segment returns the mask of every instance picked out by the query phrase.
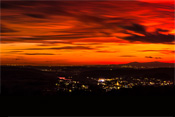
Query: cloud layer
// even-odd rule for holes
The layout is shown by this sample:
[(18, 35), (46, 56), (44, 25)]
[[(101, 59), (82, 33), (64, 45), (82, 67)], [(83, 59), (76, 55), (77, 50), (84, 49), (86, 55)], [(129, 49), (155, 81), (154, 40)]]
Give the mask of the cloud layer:
[[(12, 59), (22, 64), (25, 63), (42, 64), (43, 62), (57, 64), (55, 63), (74, 64), (111, 64), (132, 62), (136, 60), (139, 62), (149, 62), (155, 59), (164, 62), (174, 62), (174, 49), (173, 44), (175, 44), (174, 35), (175, 35), (174, 18), (174, 1), (163, 2), (163, 0), (159, 1), (143, 0), (129, 0), (131, 1), (122, 0), (106, 1), (108, 0), (90, 1), (36, 1), (1, 1), (1, 31), (2, 57), (3, 63), (12, 63)], [(17, 56), (24, 57), (21, 59)]]
[[(105, 42), (114, 42), (119, 43), (124, 42), (131, 43), (129, 42), (152, 43), (174, 43), (174, 36), (171, 32), (174, 27), (173, 23), (174, 23), (173, 11), (174, 9), (172, 4), (154, 3), (148, 3), (137, 1), (103, 1), (97, 2), (83, 1), (79, 2), (75, 1), (68, 2), (58, 1), (46, 2), (48, 1), (34, 1), (30, 2), (26, 1), (25, 2), (19, 1), (12, 1), (4, 2), (3, 0), (2, 5), (2, 36), (2, 42), (10, 43), (15, 42), (31, 42), (35, 43), (40, 42), (45, 43), (45, 40), (62, 40), (70, 42), (79, 42), (83, 41), (90, 42), (100, 42), (106, 40)], [(24, 38), (24, 36), (28, 36), (28, 38)], [(96, 39), (101, 38), (98, 40)]]

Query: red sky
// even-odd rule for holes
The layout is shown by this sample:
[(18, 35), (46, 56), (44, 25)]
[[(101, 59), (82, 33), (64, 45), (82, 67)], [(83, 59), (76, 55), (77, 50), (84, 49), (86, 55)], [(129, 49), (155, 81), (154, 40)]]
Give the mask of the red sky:
[(114, 1), (37, 1), (1, 1), (1, 64), (42, 65), (74, 65), (97, 64), (116, 64), (134, 62), (150, 62), (155, 61), (175, 63), (174, 55), (175, 51), (174, 40), (175, 31), (174, 18), (174, 1), (172, 0), (167, 1), (160, 0), (119, 1)]

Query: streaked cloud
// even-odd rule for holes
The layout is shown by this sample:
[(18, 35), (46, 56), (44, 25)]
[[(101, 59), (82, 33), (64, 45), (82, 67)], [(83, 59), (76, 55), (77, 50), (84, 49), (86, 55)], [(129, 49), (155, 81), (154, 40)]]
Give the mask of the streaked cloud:
[[(2, 60), (6, 63), (12, 63), (11, 59), (15, 60), (19, 55), (25, 59), (15, 61), (18, 63), (25, 64), (29, 63), (34, 64), (40, 64), (44, 63), (53, 64), (57, 63), (62, 64), (107, 64), (132, 62), (136, 60), (139, 62), (149, 62), (156, 59), (163, 62), (170, 62), (174, 61), (174, 55), (173, 44), (175, 44), (174, 35), (175, 37), (174, 22), (175, 24), (174, 15), (174, 1), (168, 2), (159, 2), (143, 0), (132, 1), (120, 0), (108, 1), (104, 0), (96, 1), (36, 1), (1, 1), (1, 28)], [(59, 62), (57, 56), (58, 54), (61, 59)], [(104, 54), (108, 55), (108, 52), (110, 56), (104, 56)], [(28, 56), (30, 55), (37, 55), (39, 56)], [(39, 55), (45, 55), (45, 57), (40, 56)], [(45, 62), (50, 61), (52, 62)]]
[(58, 47), (44, 48), (31, 48), (17, 49), (18, 50), (93, 50), (94, 48), (86, 46), (64, 46), (62, 47)]
[[(170, 43), (174, 42), (174, 35), (170, 34), (163, 34), (160, 32), (170, 32), (173, 27), (174, 18), (173, 15), (173, 9), (172, 4), (163, 4), (147, 3), (139, 1), (103, 1), (99, 2), (85, 1), (80, 2), (74, 1), (69, 2), (57, 1), (48, 2), (46, 1), (41, 2), (39, 1), (31, 1), (33, 2), (25, 1), (26, 2), (20, 1), (10, 1), (6, 2), (2, 2), (2, 22), (8, 24), (1, 32), (8, 32), (7, 34), (3, 34), (3, 36), (11, 36), (11, 38), (2, 39), (2, 42), (10, 43), (15, 42), (25, 42), (34, 43), (39, 41), (52, 40), (69, 40), (69, 42), (80, 42), (84, 40), (91, 42), (101, 42), (96, 38), (104, 38), (108, 40), (107, 38), (113, 38), (117, 40), (123, 40), (123, 42), (130, 41), (128, 42), (153, 43)], [(23, 36), (27, 30), (28, 35), (32, 33), (30, 38), (24, 38), (22, 37), (16, 38), (10, 33), (19, 29), (18, 35)], [(155, 27), (154, 31), (150, 32), (147, 31), (152, 25), (146, 22), (150, 19), (150, 23), (155, 22), (159, 23)], [(47, 35), (43, 32), (52, 33), (54, 35)], [(121, 37), (122, 33), (128, 36)], [(162, 29), (161, 23), (165, 25)], [(121, 43), (121, 41), (114, 41), (117, 43)], [(156, 18), (156, 22), (151, 20)], [(114, 35), (117, 33), (121, 33), (120, 35)], [(145, 36), (137, 35), (139, 33)], [(13, 13), (8, 11), (13, 10)], [(109, 40), (108, 42), (115, 42)], [(13, 26), (14, 23), (17, 26)], [(129, 3), (130, 7), (127, 6)], [(129, 31), (133, 31), (132, 33)], [(36, 36), (32, 36), (34, 34)], [(38, 34), (41, 33), (42, 35)]]
[(156, 59), (162, 59), (162, 57), (155, 57), (149, 56), (145, 56), (145, 58)]
[(119, 57), (137, 57), (134, 55), (122, 55)]
[(103, 50), (99, 50), (95, 52), (104, 53), (115, 53), (120, 51), (113, 51)]
[(22, 54), (29, 55), (54, 55), (56, 54), (48, 53), (24, 53)]
[(174, 54), (175, 52), (175, 50), (139, 50), (139, 52), (158, 52), (164, 54)]

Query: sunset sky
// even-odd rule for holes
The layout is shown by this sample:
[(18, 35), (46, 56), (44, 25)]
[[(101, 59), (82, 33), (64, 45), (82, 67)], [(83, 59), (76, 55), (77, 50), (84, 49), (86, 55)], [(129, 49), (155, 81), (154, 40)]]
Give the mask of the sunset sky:
[(175, 63), (175, 45), (174, 47), (175, 42), (174, 37), (175, 33), (174, 8), (174, 0), (146, 0), (132, 1), (134, 0), (126, 1), (127, 0), (119, 1), (115, 0), (111, 1), (104, 0), (100, 1), (89, 1), (85, 0), (77, 1), (70, 1), (14, 1), (1, 1), (1, 64), (39, 65), (70, 65), (119, 64), (134, 62), (151, 62), (155, 61), (171, 63)]

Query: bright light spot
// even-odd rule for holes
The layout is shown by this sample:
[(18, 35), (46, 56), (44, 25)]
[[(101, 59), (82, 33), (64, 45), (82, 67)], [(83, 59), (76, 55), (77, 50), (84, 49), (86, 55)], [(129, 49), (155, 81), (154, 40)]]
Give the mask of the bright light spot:
[(100, 78), (99, 80), (98, 78), (98, 82), (105, 82), (105, 79)]

